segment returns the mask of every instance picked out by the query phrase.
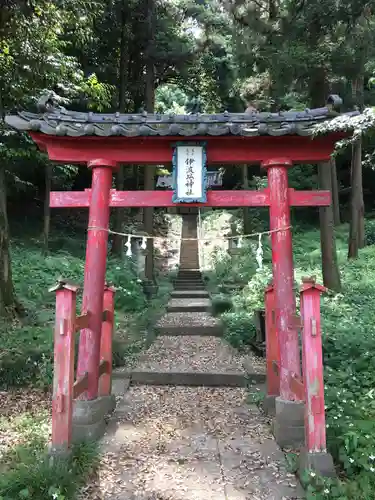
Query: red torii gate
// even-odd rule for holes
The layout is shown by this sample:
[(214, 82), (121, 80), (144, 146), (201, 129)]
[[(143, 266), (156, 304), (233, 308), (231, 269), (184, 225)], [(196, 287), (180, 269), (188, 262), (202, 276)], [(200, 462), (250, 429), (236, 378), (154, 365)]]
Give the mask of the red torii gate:
[[(173, 207), (172, 191), (117, 191), (112, 189), (112, 174), (120, 164), (171, 164), (174, 144), (193, 140), (206, 142), (207, 164), (259, 164), (268, 171), (268, 188), (258, 191), (208, 191), (206, 203), (188, 204), (190, 206), (229, 207), (269, 206), (272, 248), (273, 280), (275, 295), (276, 325), (280, 346), (280, 400), (286, 403), (300, 401), (289, 382), (289, 373), (301, 374), (297, 327), (295, 320), (296, 307), (293, 286), (294, 278), (290, 206), (327, 206), (331, 203), (329, 191), (296, 191), (288, 187), (288, 169), (295, 163), (315, 163), (328, 161), (336, 143), (344, 135), (332, 134), (312, 138), (313, 126), (338, 114), (334, 109), (342, 100), (336, 96), (330, 96), (326, 107), (301, 112), (220, 114), (214, 115), (142, 115), (78, 113), (56, 107), (46, 99), (37, 114), (23, 112), (6, 118), (7, 124), (21, 131), (27, 131), (42, 151), (46, 151), (50, 159), (56, 162), (82, 164), (92, 169), (92, 187), (82, 192), (51, 192), (50, 201), (51, 208), (72, 207), (89, 207), (89, 218), (82, 314), (90, 313), (89, 325), (81, 333), (79, 346), (78, 377), (88, 373), (88, 389), (79, 398), (94, 402), (98, 397), (100, 344), (105, 278), (110, 207)], [(277, 415), (279, 432), (287, 432), (285, 416)]]

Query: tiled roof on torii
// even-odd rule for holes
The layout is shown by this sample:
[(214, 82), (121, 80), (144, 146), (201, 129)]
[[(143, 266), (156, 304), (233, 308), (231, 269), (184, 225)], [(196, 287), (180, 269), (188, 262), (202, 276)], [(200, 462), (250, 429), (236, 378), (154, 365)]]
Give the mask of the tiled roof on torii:
[[(111, 114), (71, 111), (56, 105), (50, 96), (43, 97), (38, 104), (39, 113), (21, 112), (15, 115), (7, 115), (4, 120), (11, 127), (21, 131), (37, 132), (49, 135), (74, 137), (89, 136), (109, 137), (114, 136), (132, 137), (147, 136), (179, 136), (183, 137), (206, 136), (242, 136), (247, 137), (263, 135), (276, 136), (291, 135), (312, 136), (315, 124), (340, 116), (339, 109), (343, 101), (338, 95), (330, 95), (325, 107), (298, 111), (288, 111), (276, 113), (251, 111), (243, 113), (195, 114), (178, 115), (174, 114), (150, 114), (145, 112), (138, 114), (127, 114), (115, 113)], [(359, 115), (358, 111), (343, 113), (348, 116)]]

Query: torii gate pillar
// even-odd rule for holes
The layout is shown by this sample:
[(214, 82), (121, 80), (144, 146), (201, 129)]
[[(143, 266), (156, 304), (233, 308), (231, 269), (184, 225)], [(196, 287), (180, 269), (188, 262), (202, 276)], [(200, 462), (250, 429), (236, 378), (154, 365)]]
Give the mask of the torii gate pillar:
[(296, 321), (296, 305), (294, 293), (294, 277), (292, 237), (290, 222), (290, 205), (288, 182), (288, 168), (292, 166), (292, 161), (287, 158), (273, 158), (263, 162), (262, 166), (267, 169), (269, 194), (270, 198), (270, 224), (272, 247), (273, 280), (275, 297), (275, 320), (280, 352), (280, 396), (276, 398), (274, 431), (276, 440), (281, 446), (286, 443), (299, 445), (304, 439), (304, 404), (292, 390), (290, 383), (290, 373), (300, 375), (301, 371), (298, 336)]
[(85, 267), (82, 313), (90, 312), (89, 328), (82, 330), (80, 336), (77, 373), (77, 378), (81, 377), (88, 373), (88, 391), (81, 394), (80, 399), (89, 400), (96, 399), (98, 395), (100, 352), (102, 317), (107, 254), (109, 217), (110, 213), (110, 196), (112, 185), (112, 178), (113, 170), (117, 168), (117, 163), (104, 159), (96, 159), (88, 162), (88, 167), (92, 169), (92, 183), (89, 210), (89, 217)]

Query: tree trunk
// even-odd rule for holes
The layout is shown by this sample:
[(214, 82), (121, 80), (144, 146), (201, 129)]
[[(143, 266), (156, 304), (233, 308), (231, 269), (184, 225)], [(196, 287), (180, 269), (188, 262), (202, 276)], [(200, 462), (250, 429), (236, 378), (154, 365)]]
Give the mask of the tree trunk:
[[(322, 267), (324, 285), (328, 288), (337, 292), (341, 291), (341, 282), (339, 269), (337, 261), (337, 257), (334, 226), (333, 204), (329, 205), (331, 206), (319, 208), (321, 239)], [(329, 163), (318, 164), (318, 173), (319, 189), (326, 190), (332, 191), (332, 180), (331, 171)]]
[(360, 173), (358, 175), (358, 185), (359, 183), (358, 192), (359, 197), (358, 208), (358, 216), (359, 220), (358, 225), (358, 246), (360, 249), (365, 247), (365, 211), (363, 191), (363, 182), (362, 159), (362, 140), (360, 140), (358, 145), (359, 153), (358, 152), (359, 157), (358, 164), (359, 162), (358, 168), (360, 169)]
[(16, 299), (12, 278), (12, 274), (10, 252), (9, 232), (7, 215), (6, 198), (6, 188), (4, 167), (0, 167), (0, 317), (15, 317), (21, 310), (20, 306)]
[[(243, 230), (244, 234), (251, 234), (252, 229), (251, 227), (250, 212), (249, 207), (244, 207), (243, 210)], [(242, 184), (243, 190), (248, 190), (249, 188), (248, 169), (248, 165), (243, 165), (242, 168)]]
[[(146, 0), (147, 9), (146, 13), (147, 17), (147, 23), (148, 35), (146, 55), (145, 93), (145, 107), (147, 112), (153, 113), (155, 104), (155, 69), (153, 57), (151, 52), (153, 47), (154, 33), (154, 0)], [(145, 276), (147, 280), (154, 281), (154, 242), (152, 238), (147, 238), (147, 249), (145, 263)], [(144, 190), (155, 190), (155, 166), (146, 164), (144, 176)], [(153, 222), (154, 208), (150, 207), (144, 209), (144, 231), (153, 237)]]
[(332, 202), (334, 222), (335, 227), (339, 226), (341, 223), (339, 196), (338, 177), (337, 173), (336, 160), (332, 157), (330, 164), (331, 164), (332, 188)]
[[(126, 82), (127, 60), (127, 50), (126, 41), (127, 34), (126, 30), (127, 12), (126, 0), (124, 0), (122, 8), (122, 20), (120, 40), (119, 80), (119, 94), (118, 107), (120, 112), (122, 113), (126, 112)], [(124, 237), (120, 234), (114, 234), (112, 241), (112, 254), (122, 259), (124, 252)], [(114, 231), (118, 233), (123, 233), (125, 212), (124, 208), (115, 208), (114, 227)], [(124, 190), (124, 165), (120, 165), (116, 177), (116, 190)]]
[(362, 141), (358, 140), (353, 146), (352, 151), (351, 180), (351, 210), (349, 235), (348, 254), (348, 258), (354, 258), (358, 257), (358, 250), (364, 246), (364, 209), (363, 196), (362, 173)]
[[(113, 234), (112, 242), (112, 246), (111, 250), (112, 254), (121, 259), (123, 258), (124, 254), (124, 237), (120, 234)], [(123, 226), (125, 212), (124, 208), (115, 208), (114, 227), (114, 231), (117, 233), (124, 233), (124, 224)], [(124, 165), (120, 165), (118, 170), (116, 174), (116, 190), (120, 191), (124, 189)]]
[(45, 186), (44, 209), (44, 218), (43, 241), (43, 254), (48, 256), (49, 248), (49, 243), (50, 221), (50, 194), (51, 190), (52, 170), (52, 166), (49, 162), (45, 168)]

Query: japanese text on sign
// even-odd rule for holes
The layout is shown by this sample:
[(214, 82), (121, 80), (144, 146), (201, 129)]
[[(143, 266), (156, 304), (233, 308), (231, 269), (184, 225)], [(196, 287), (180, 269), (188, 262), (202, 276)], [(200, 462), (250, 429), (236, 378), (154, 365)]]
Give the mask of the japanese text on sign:
[(200, 201), (205, 196), (204, 187), (204, 177), (205, 176), (203, 146), (177, 146), (177, 165), (174, 167), (177, 169), (176, 182), (176, 196), (178, 200), (193, 201), (195, 200)]

